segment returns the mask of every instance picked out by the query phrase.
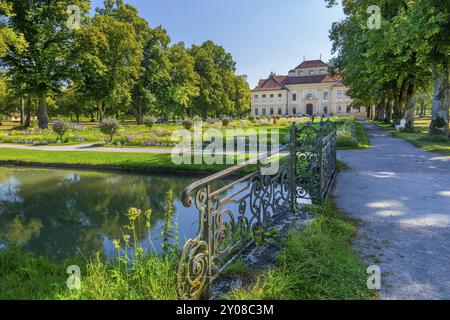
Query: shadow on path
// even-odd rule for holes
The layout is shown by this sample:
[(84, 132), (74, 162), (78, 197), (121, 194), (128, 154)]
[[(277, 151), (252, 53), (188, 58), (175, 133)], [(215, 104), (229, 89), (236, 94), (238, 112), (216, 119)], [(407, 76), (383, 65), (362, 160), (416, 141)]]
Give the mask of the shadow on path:
[(368, 122), (363, 122), (373, 146), (370, 150), (339, 151), (338, 158), (349, 165), (351, 170), (340, 173), (335, 195), (337, 206), (360, 221), (360, 233), (356, 241), (357, 250), (368, 264), (380, 266), (383, 273), (381, 299), (450, 299), (450, 213), (450, 157), (445, 157), (419, 149)]

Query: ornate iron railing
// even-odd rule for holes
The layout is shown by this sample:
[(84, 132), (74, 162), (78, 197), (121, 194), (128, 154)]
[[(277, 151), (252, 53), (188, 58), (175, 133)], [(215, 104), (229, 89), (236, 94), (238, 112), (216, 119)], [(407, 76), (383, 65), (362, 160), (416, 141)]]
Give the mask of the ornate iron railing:
[[(336, 169), (336, 128), (332, 122), (328, 121), (315, 128), (311, 123), (298, 128), (294, 123), (291, 129), (290, 143), (282, 148), (276, 153), (269, 153), (233, 167), (196, 182), (186, 188), (182, 196), (183, 206), (190, 207), (194, 204), (199, 212), (199, 228), (196, 237), (187, 241), (183, 247), (177, 272), (177, 284), (179, 298), (184, 300), (205, 298), (209, 297), (209, 289), (211, 284), (229, 264), (233, 262), (241, 253), (254, 244), (256, 236), (263, 237), (266, 230), (279, 218), (287, 213), (291, 214), (297, 211), (303, 202), (319, 203), (326, 198), (334, 180)], [(276, 173), (268, 174), (261, 162), (275, 155), (279, 162), (279, 169)], [(216, 190), (213, 189), (213, 183), (238, 174), (242, 174), (229, 184)], [(256, 165), (256, 169), (251, 173), (242, 173)]]

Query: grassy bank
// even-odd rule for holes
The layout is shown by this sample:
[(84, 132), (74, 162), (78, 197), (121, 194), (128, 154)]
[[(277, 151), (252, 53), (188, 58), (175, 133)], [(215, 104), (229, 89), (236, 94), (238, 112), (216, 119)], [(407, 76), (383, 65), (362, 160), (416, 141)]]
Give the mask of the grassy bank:
[[(91, 299), (148, 300), (155, 299), (159, 300), (176, 299), (176, 276), (177, 254), (170, 254), (166, 256), (154, 254), (149, 256), (139, 255), (131, 257), (129, 253), (117, 261), (107, 262), (100, 256), (81, 262), (67, 261), (56, 265), (43, 258), (39, 258), (13, 249), (0, 253), (0, 299), (45, 299), (66, 300)], [(261, 275), (253, 275), (253, 283), (245, 288), (232, 292), (226, 299), (250, 300), (255, 299), (369, 299), (374, 297), (373, 293), (366, 288), (366, 269), (352, 250), (351, 244), (356, 232), (355, 223), (344, 216), (331, 203), (321, 207), (311, 207), (317, 218), (303, 231), (291, 232), (284, 243), (284, 251), (279, 255), (277, 265)], [(66, 271), (67, 267), (74, 264), (81, 266), (81, 290), (70, 290), (65, 286), (68, 275)], [(240, 273), (242, 268), (237, 268), (235, 272)]]
[(109, 152), (57, 151), (23, 150), (19, 149), (0, 149), (0, 161), (4, 164), (14, 164), (18, 162), (23, 165), (42, 165), (49, 164), (72, 166), (91, 166), (94, 168), (117, 169), (143, 171), (141, 172), (164, 171), (174, 172), (179, 171), (196, 171), (214, 172), (226, 169), (229, 166), (225, 165), (187, 164), (177, 165), (172, 162), (170, 154), (136, 153)]
[(374, 293), (368, 290), (366, 286), (367, 277), (366, 268), (360, 261), (352, 249), (352, 241), (356, 233), (356, 226), (354, 221), (348, 219), (331, 204), (320, 207), (315, 207), (316, 219), (303, 231), (294, 231), (290, 233), (284, 244), (284, 251), (280, 254), (276, 265), (263, 274), (256, 276), (250, 286), (235, 291), (226, 298), (231, 299), (254, 300), (252, 299), (299, 300), (345, 299), (345, 300), (374, 298)]
[(390, 132), (394, 136), (402, 139), (413, 144), (415, 146), (427, 151), (434, 152), (438, 153), (445, 156), (450, 156), (450, 140), (446, 141), (442, 137), (434, 138), (430, 138), (428, 134), (428, 127), (430, 122), (429, 118), (424, 118), (426, 119), (421, 119), (416, 122), (416, 132), (401, 131), (397, 131), (391, 124), (377, 121), (371, 121), (376, 125), (381, 128)]
[(367, 149), (371, 147), (371, 144), (368, 136), (365, 130), (359, 121), (355, 119), (351, 119), (346, 121), (342, 126), (338, 126), (337, 137), (337, 148), (340, 150), (350, 150)]

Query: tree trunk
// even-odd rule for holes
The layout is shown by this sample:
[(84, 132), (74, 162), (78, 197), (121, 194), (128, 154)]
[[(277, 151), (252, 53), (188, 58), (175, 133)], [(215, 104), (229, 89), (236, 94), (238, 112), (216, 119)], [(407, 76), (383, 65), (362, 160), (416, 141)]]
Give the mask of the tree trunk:
[(375, 120), (380, 121), (381, 107), (379, 103), (377, 103), (375, 107), (375, 116), (374, 114)]
[(103, 120), (104, 116), (104, 103), (103, 101), (99, 101), (97, 104), (98, 112), (98, 119), (100, 123)]
[(392, 99), (390, 95), (387, 96), (386, 109), (386, 117), (384, 121), (387, 123), (390, 123), (392, 119)]
[(400, 121), (400, 102), (401, 104), (400, 98), (400, 94), (397, 90), (396, 92), (395, 90), (394, 95), (393, 111), (392, 116), (392, 121), (394, 125), (398, 125)]
[(27, 128), (29, 128), (31, 125), (31, 99), (28, 95), (27, 99), (26, 110), (25, 109), (26, 117), (24, 127)]
[(447, 61), (443, 66), (443, 70), (438, 70), (438, 66), (434, 61), (432, 64), (432, 74), (434, 86), (434, 94), (432, 104), (432, 120), (430, 124), (429, 135), (449, 135), (449, 118), (450, 96), (450, 86), (449, 82), (450, 72), (450, 65)]
[(46, 98), (42, 97), (39, 99), (38, 116), (38, 122), (39, 128), (44, 129), (48, 129), (49, 117), (48, 119), (47, 108)]
[(22, 96), (20, 99), (19, 111), (20, 119), (20, 124), (23, 128), (24, 122), (24, 100)]
[(406, 129), (414, 129), (414, 125), (416, 108), (416, 81), (412, 80), (408, 87), (408, 88), (406, 96), (406, 100), (405, 117), (406, 123), (405, 125)]

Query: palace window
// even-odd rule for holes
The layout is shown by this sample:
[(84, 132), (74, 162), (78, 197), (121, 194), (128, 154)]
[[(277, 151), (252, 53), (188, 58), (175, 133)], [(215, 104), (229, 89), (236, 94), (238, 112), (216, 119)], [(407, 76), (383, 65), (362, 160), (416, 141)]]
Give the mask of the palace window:
[(351, 107), (349, 106), (347, 106), (346, 111), (347, 113), (351, 113)]
[(295, 107), (293, 109), (293, 114), (296, 115), (297, 113), (297, 111)]
[(264, 94), (262, 96), (262, 103), (265, 104), (267, 100), (266, 99), (267, 96)]
[(295, 94), (292, 94), (292, 101), (296, 101), (297, 99), (297, 94), (293, 93)]
[(274, 94), (271, 94), (270, 97), (270, 102), (273, 103), (274, 101)]
[(258, 108), (255, 108), (255, 115), (258, 115), (259, 113), (259, 112)]
[(303, 71), (298, 71), (298, 75), (300, 76), (303, 75)]
[(267, 108), (263, 108), (262, 110), (262, 114), (265, 115), (267, 114), (266, 109)]
[(343, 97), (343, 91), (341, 90), (337, 90), (337, 100), (342, 101)]
[(254, 97), (254, 103), (257, 104), (259, 103), (259, 97), (260, 96), (256, 95)]
[(328, 91), (324, 91), (323, 95), (323, 99), (326, 101), (329, 100), (329, 92)]
[(310, 70), (309, 73), (309, 75), (314, 75), (315, 73), (315, 71), (314, 70)]
[(310, 93), (306, 95), (306, 100), (313, 100), (314, 99), (314, 95)]
[(342, 106), (338, 106), (338, 112), (340, 112), (341, 114), (342, 110)]
[(274, 108), (270, 108), (270, 115), (274, 115)]
[(278, 115), (282, 115), (282, 109), (280, 106), (278, 109)]
[(323, 114), (326, 115), (328, 114), (328, 107), (326, 106), (324, 106), (323, 110)]
[(282, 94), (278, 94), (278, 103), (281, 104), (283, 99), (282, 98)]
[(320, 74), (325, 74), (326, 72), (326, 70), (325, 69), (321, 69), (320, 72)]

